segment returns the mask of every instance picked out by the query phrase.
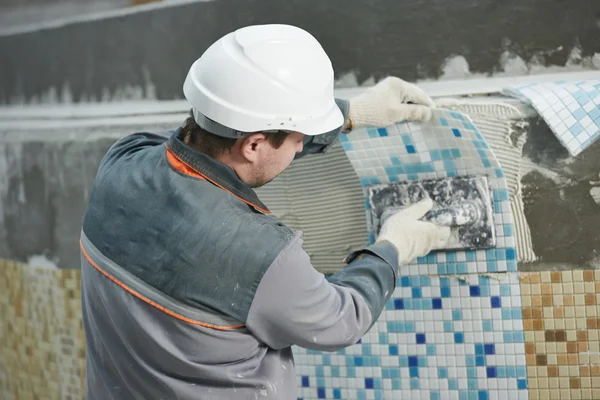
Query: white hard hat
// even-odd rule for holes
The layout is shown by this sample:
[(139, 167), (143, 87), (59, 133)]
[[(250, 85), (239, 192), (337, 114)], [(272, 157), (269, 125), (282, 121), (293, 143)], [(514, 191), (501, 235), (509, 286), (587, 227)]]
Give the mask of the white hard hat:
[(184, 83), (183, 92), (192, 107), (194, 118), (201, 127), (209, 132), (220, 136), (236, 138), (252, 132), (283, 130), (300, 132), (306, 135), (322, 134), (338, 128), (343, 124), (343, 116), (334, 99), (334, 75), (331, 61), (320, 44), (311, 34), (297, 27), (286, 25), (259, 25), (245, 27), (224, 36), (211, 45), (191, 67)]

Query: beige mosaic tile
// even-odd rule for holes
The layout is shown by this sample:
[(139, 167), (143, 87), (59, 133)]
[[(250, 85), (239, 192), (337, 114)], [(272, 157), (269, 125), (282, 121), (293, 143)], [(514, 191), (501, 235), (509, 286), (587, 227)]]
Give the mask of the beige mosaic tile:
[(78, 270), (47, 269), (33, 268), (27, 265), (0, 259), (0, 313), (2, 317), (0, 325), (0, 399), (7, 400), (47, 399), (51, 400), (76, 399), (84, 399), (85, 356), (85, 343), (81, 319), (80, 296), (80, 275)]
[(525, 347), (528, 372), (529, 396), (531, 400), (554, 399), (600, 399), (600, 283), (600, 271), (586, 270), (588, 271), (562, 271), (526, 273), (521, 275), (521, 292), (523, 307), (523, 323), (525, 334)]

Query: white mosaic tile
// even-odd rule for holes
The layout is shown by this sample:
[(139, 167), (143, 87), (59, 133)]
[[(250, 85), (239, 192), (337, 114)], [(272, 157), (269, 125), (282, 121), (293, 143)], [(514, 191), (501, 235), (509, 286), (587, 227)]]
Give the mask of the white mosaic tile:
[(561, 143), (567, 148), (571, 155), (576, 156), (600, 137), (600, 80), (590, 80), (586, 81), (538, 83), (514, 86), (504, 89), (503, 93), (517, 98), (532, 105), (548, 125)]

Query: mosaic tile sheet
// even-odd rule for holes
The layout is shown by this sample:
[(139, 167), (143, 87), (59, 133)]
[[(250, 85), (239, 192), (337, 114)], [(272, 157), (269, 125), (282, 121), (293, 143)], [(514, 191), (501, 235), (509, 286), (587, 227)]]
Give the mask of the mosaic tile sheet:
[[(436, 109), (431, 122), (426, 124), (405, 123), (386, 128), (361, 130), (341, 137), (342, 145), (360, 180), (366, 199), (366, 188), (373, 184), (478, 174), (487, 176), (493, 190), (495, 226), (498, 238), (498, 247), (488, 250), (440, 252), (433, 253), (401, 268), (396, 290), (378, 321), (358, 344), (333, 354), (294, 348), (301, 399), (435, 399), (482, 400), (505, 398), (508, 394), (513, 399), (528, 399), (528, 389), (520, 292), (514, 245), (513, 225), (507, 188), (503, 173), (493, 153), (481, 134), (466, 115), (448, 110)], [(366, 211), (369, 232), (372, 223), (368, 207)], [(481, 274), (497, 273), (498, 280)]]
[[(392, 182), (421, 180), (468, 175), (486, 175), (493, 192), (495, 226), (497, 237), (497, 246), (493, 249), (472, 251), (434, 252), (416, 261), (402, 270), (409, 275), (444, 275), (517, 271), (514, 230), (508, 190), (504, 174), (491, 149), (477, 128), (465, 114), (436, 108), (431, 122), (424, 124), (404, 123), (386, 128), (361, 130), (341, 137), (343, 147), (360, 180), (366, 198), (366, 189), (369, 185)], [(372, 221), (368, 201), (365, 201), (367, 220), (367, 230), (371, 232)], [(375, 240), (374, 234), (369, 233), (371, 243)]]
[(515, 400), (528, 398), (528, 386), (518, 277), (516, 273), (502, 274), (504, 280), (500, 281), (484, 276), (471, 275), (468, 283), (451, 277), (400, 276), (395, 293), (381, 317), (359, 343), (335, 353), (327, 353), (294, 348), (298, 378), (299, 398), (306, 400), (321, 399), (421, 399), (491, 400), (504, 398), (508, 395)]
[(581, 399), (600, 399), (600, 271), (586, 270), (587, 271), (549, 271), (523, 274), (521, 281), (523, 320), (530, 400), (558, 399), (562, 400)]
[(513, 86), (506, 88), (504, 93), (531, 104), (545, 120), (560, 142), (567, 148), (571, 155), (576, 156), (600, 137), (600, 80), (589, 80), (587, 81), (563, 81), (547, 83), (537, 83)]

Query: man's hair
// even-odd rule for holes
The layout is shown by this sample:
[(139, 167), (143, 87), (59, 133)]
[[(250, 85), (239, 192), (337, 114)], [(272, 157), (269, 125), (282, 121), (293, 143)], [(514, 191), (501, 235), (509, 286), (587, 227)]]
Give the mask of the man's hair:
[[(222, 137), (208, 132), (199, 126), (194, 119), (192, 111), (190, 111), (190, 115), (185, 121), (182, 127), (182, 132), (181, 139), (189, 146), (211, 157), (215, 158), (233, 147), (237, 139)], [(291, 132), (282, 131), (276, 132), (263, 132), (267, 139), (272, 145), (276, 149), (280, 147)]]

